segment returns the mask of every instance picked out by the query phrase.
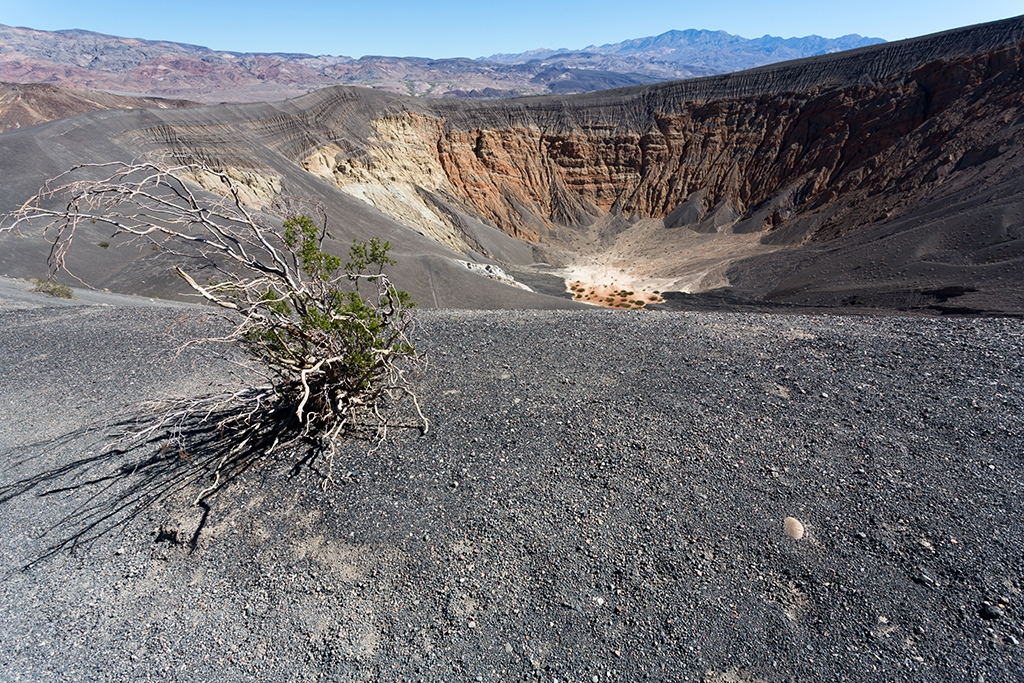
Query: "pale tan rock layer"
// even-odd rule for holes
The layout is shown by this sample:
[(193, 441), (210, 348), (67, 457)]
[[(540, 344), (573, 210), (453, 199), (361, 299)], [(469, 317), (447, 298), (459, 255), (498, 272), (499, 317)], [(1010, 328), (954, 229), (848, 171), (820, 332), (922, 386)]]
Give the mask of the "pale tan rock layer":
[[(564, 268), (566, 278), (633, 291), (690, 292), (729, 287), (787, 302), (816, 302), (835, 290), (838, 302), (908, 290), (937, 291), (936, 298), (971, 292), (1020, 271), (1006, 241), (1015, 240), (1024, 146), (1024, 18), (725, 76), (572, 96), (481, 102), (426, 100), (354, 88), (329, 88), (283, 102), (85, 115), (76, 127), (92, 120), (136, 153), (173, 153), (236, 173), (257, 203), (276, 193), (323, 193), (322, 179), (353, 196), (443, 245), (524, 267), (540, 264)], [(847, 245), (850, 250), (814, 266), (800, 255), (867, 235), (874, 246)], [(1012, 198), (994, 214), (984, 206), (993, 193)], [(25, 155), (27, 137), (14, 130), (9, 148)], [(923, 223), (936, 231), (883, 240), (890, 232), (918, 230)], [(967, 217), (946, 226), (940, 219), (961, 209)], [(494, 232), (486, 223), (533, 245), (528, 248)], [(375, 210), (356, 223), (365, 231), (379, 215)], [(847, 293), (855, 283), (867, 283), (856, 296)]]
[(308, 172), (332, 181), (343, 191), (366, 202), (405, 225), (459, 252), (466, 253), (471, 248), (449, 216), (425, 200), (416, 188), (439, 189), (453, 189), (438, 162), (436, 147), (430, 143), (441, 134), (442, 124), (439, 119), (411, 113), (384, 117), (372, 122), (377, 134), (366, 141), (370, 154), (350, 156), (334, 143), (318, 148), (300, 162)]
[[(609, 213), (660, 219), (701, 232), (765, 232), (790, 243), (835, 236), (863, 223), (887, 217), (944, 182), (969, 158), (998, 155), (1000, 139), (1008, 136), (994, 114), (1004, 110), (1012, 121), (1019, 101), (1021, 50), (1020, 45), (965, 59), (931, 63), (883, 83), (829, 87), (700, 101), (677, 100), (669, 88), (621, 95), (615, 108), (585, 97), (570, 101), (523, 100), (513, 112), (500, 105), (455, 110), (441, 106), (410, 107), (373, 120), (376, 136), (363, 140), (359, 156), (332, 144), (313, 150), (302, 162), (307, 169), (325, 177), (445, 243), (456, 244), (455, 229), (413, 190), (418, 187), (455, 194), (497, 227), (518, 238), (541, 243), (565, 226), (585, 225)], [(888, 199), (872, 201), (865, 215), (861, 200), (884, 192)], [(387, 198), (367, 189), (358, 185), (388, 188)], [(796, 231), (782, 231), (799, 220)], [(944, 155), (934, 154), (937, 140)]]

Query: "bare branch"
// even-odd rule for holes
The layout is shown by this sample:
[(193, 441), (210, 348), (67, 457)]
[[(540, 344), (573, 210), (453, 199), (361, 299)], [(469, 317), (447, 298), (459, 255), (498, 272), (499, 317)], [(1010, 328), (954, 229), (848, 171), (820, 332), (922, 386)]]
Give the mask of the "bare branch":
[[(322, 250), (328, 234), (328, 215), (317, 200), (279, 197), (260, 211), (246, 205), (235, 181), (226, 173), (199, 163), (139, 163), (84, 164), (73, 168), (50, 181), (16, 211), (0, 220), (0, 230), (43, 229), (52, 242), (49, 260), (50, 273), (68, 272), (67, 258), (83, 220), (106, 226), (127, 242), (142, 240), (182, 262), (173, 267), (188, 287), (231, 319), (233, 330), (217, 340), (237, 343), (272, 377), (271, 385), (168, 403), (158, 421), (134, 433), (136, 438), (151, 438), (155, 432), (166, 432), (182, 453), (187, 452), (179, 426), (199, 413), (224, 415), (219, 426), (236, 436), (240, 450), (263, 433), (268, 414), (278, 422), (271, 449), (299, 438), (318, 439), (329, 459), (327, 482), (333, 465), (334, 443), (353, 423), (358, 412), (384, 423), (380, 402), (411, 395), (424, 432), (429, 426), (399, 364), (416, 359), (410, 338), (413, 322), (408, 294), (397, 289), (384, 272), (389, 245), (375, 240), (353, 244), (348, 264)], [(201, 283), (189, 272), (185, 260), (213, 266), (223, 279)], [(217, 177), (227, 195), (211, 198), (193, 185), (198, 177)], [(198, 495), (197, 502), (219, 486), (227, 455), (213, 470), (214, 483)]]

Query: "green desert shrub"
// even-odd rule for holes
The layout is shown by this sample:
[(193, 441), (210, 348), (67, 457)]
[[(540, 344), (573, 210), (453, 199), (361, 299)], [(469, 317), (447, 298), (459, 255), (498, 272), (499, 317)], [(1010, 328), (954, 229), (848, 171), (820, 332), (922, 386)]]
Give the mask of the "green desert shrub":
[[(320, 249), (318, 227), (308, 215), (298, 215), (284, 221), (284, 242), (297, 258), (306, 277), (305, 286), (297, 289), (281, 282), (269, 282), (254, 300), (249, 289), (238, 289), (233, 283), (220, 290), (225, 297), (260, 315), (241, 334), (251, 354), (278, 372), (282, 379), (281, 393), (294, 395), (299, 418), (310, 423), (322, 422), (330, 434), (329, 425), (341, 423), (349, 405), (373, 400), (376, 389), (387, 384), (385, 377), (397, 360), (414, 357), (416, 353), (405, 335), (409, 323), (408, 313), (414, 306), (408, 293), (392, 286), (383, 270), (396, 262), (387, 256), (391, 245), (374, 237), (367, 242), (353, 241), (347, 262)], [(367, 286), (375, 291), (370, 298), (362, 296)]]
[[(326, 210), (314, 199), (278, 198), (258, 211), (244, 204), (233, 178), (204, 164), (185, 162), (169, 165), (150, 161), (134, 164), (115, 163), (74, 168), (52, 180), (16, 213), (5, 217), (0, 229), (12, 229), (44, 222), (52, 240), (50, 271), (67, 270), (65, 260), (80, 220), (96, 221), (159, 252), (172, 253), (180, 263), (214, 265), (221, 280), (200, 283), (180, 266), (173, 269), (195, 293), (219, 309), (231, 323), (226, 335), (195, 342), (236, 342), (247, 355), (256, 381), (246, 388), (167, 401), (155, 427), (138, 431), (152, 440), (155, 428), (166, 429), (175, 451), (187, 452), (182, 426), (192, 417), (205, 422), (214, 414), (214, 430), (238, 443), (211, 471), (216, 482), (196, 499), (216, 487), (226, 463), (271, 452), (283, 444), (310, 441), (328, 458), (324, 483), (330, 482), (338, 437), (352, 429), (376, 424), (379, 439), (387, 432), (387, 411), (402, 395), (412, 399), (423, 431), (429, 428), (406, 376), (406, 364), (417, 359), (411, 340), (413, 301), (388, 278), (390, 243), (375, 238), (351, 243), (346, 260), (324, 249), (328, 235)], [(227, 195), (212, 198), (192, 183), (195, 177), (218, 177)], [(105, 180), (94, 181), (97, 167), (104, 167)], [(36, 283), (51, 293), (60, 285)]]
[(35, 279), (31, 281), (34, 283), (33, 291), (47, 294), (54, 297), (67, 299), (71, 299), (73, 296), (72, 288), (52, 280)]

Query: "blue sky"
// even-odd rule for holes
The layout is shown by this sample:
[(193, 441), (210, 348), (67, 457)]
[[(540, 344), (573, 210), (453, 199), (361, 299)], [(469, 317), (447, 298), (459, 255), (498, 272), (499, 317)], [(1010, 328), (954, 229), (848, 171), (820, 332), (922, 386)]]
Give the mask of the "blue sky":
[(720, 30), (752, 39), (766, 34), (787, 37), (815, 34), (831, 38), (850, 33), (895, 40), (1023, 14), (1022, 0), (865, 0), (837, 3), (826, 0), (732, 0), (613, 2), (606, 0), (518, 0), (512, 3), (505, 0), (277, 0), (130, 0), (0, 0), (0, 24), (47, 30), (78, 28), (114, 35), (197, 44), (217, 49), (244, 52), (299, 52), (359, 57), (367, 54), (433, 57), (474, 57), (539, 48), (577, 48), (659, 34), (672, 29), (698, 28)]

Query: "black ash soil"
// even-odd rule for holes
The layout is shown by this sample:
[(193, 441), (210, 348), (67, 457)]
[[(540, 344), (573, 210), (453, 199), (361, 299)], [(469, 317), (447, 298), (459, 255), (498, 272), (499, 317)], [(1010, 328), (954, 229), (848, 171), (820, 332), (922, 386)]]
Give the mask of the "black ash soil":
[[(159, 444), (99, 458), (95, 435), (74, 430), (166, 387), (192, 392), (227, 376), (228, 366), (181, 353), (163, 335), (181, 312), (73, 307), (0, 311), (1, 400), (11, 411), (4, 427), (0, 679), (63, 680), (736, 681), (1017, 681), (1024, 675), (1024, 532), (1022, 528), (1022, 328), (1017, 320), (778, 316), (755, 314), (605, 312), (423, 312), (418, 333), (430, 367), (415, 381), (432, 429), (425, 435), (393, 427), (387, 444), (369, 456), (365, 440), (347, 441), (335, 464), (339, 486), (322, 492), (318, 463), (293, 452), (259, 463), (195, 508), (196, 485), (173, 491), (93, 542), (22, 568), (83, 525), (74, 511), (132, 485), (134, 468), (159, 454)], [(800, 541), (786, 536), (784, 518), (795, 517), (806, 529)], [(18, 485), (43, 475), (49, 484), (28, 490)], [(47, 391), (56, 380), (70, 389)]]

